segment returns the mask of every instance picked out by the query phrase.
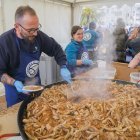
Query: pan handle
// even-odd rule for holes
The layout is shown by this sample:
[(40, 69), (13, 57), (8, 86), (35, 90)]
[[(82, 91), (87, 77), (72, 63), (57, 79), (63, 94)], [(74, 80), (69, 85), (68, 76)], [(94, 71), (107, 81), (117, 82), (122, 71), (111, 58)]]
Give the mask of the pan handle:
[(19, 136), (20, 136), (20, 133), (7, 133), (9, 134), (4, 134), (0, 135), (0, 139), (8, 137)]

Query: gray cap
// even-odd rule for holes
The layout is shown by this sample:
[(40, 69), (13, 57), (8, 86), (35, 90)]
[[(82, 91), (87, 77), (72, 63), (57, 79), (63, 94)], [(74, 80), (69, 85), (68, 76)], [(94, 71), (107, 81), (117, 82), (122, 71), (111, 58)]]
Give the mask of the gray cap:
[(94, 22), (90, 22), (89, 25), (89, 29), (95, 29), (96, 27), (96, 23)]

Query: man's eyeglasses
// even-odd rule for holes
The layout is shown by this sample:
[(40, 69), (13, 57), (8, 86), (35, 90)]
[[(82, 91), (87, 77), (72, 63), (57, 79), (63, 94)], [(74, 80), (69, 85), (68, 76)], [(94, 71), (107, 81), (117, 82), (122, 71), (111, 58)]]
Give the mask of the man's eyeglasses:
[(40, 23), (38, 27), (38, 28), (35, 29), (35, 28), (28, 29), (24, 28), (21, 24), (17, 24), (30, 34), (34, 34), (33, 33), (40, 30), (42, 26), (41, 25)]

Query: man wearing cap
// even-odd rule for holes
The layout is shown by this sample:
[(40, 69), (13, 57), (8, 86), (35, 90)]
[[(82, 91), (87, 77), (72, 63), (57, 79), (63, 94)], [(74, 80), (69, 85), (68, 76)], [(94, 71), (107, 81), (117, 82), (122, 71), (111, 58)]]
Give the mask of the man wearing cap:
[(83, 42), (85, 47), (86, 47), (89, 53), (90, 60), (91, 59), (95, 58), (94, 57), (93, 55), (95, 47), (96, 47), (98, 39), (98, 35), (96, 31), (95, 30), (96, 26), (95, 22), (90, 22), (89, 27), (89, 29), (84, 32)]

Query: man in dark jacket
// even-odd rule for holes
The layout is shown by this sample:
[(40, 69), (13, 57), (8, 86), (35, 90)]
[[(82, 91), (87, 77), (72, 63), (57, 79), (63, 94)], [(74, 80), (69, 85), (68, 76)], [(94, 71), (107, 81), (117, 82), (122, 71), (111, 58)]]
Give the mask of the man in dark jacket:
[(131, 34), (130, 35), (127, 41), (126, 42), (126, 61), (129, 62), (135, 57), (135, 55), (139, 53), (140, 51), (140, 27), (135, 27)]
[(40, 80), (39, 71), (39, 59), (42, 52), (43, 52), (52, 57), (54, 56), (55, 59), (58, 65), (60, 65), (60, 70), (62, 78), (67, 81), (70, 82), (70, 78), (71, 79), (69, 70), (66, 67), (66, 57), (60, 45), (52, 38), (47, 35), (41, 31), (40, 30), (41, 25), (39, 24), (39, 20), (37, 15), (35, 11), (29, 6), (21, 6), (16, 10), (15, 17), (15, 28), (10, 30), (6, 32), (0, 36), (0, 80), (4, 83), (6, 95), (7, 107), (9, 107), (25, 99), (28, 95), (24, 94), (22, 89), (24, 84), (29, 80), (31, 85), (32, 84), (36, 85), (41, 84)]
[(113, 34), (115, 38), (116, 49), (117, 61), (120, 62), (125, 62), (125, 49), (126, 51), (125, 43), (127, 39), (127, 35), (125, 29), (125, 25), (122, 19), (120, 17), (117, 21), (117, 24), (115, 29), (113, 33)]

